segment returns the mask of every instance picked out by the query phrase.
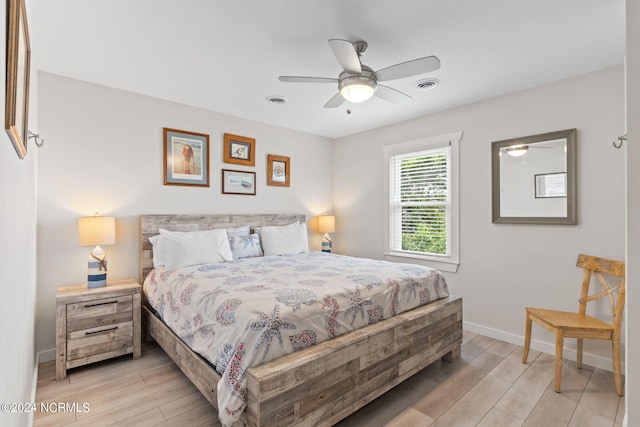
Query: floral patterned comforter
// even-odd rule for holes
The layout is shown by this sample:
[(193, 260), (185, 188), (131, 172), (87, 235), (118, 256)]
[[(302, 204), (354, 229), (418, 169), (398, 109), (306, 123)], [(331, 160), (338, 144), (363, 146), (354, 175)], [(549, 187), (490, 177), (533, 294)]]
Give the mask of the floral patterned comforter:
[(445, 278), (436, 270), (421, 266), (349, 257), (319, 252), (311, 252), (297, 255), (257, 257), (216, 264), (199, 265), (170, 271), (160, 268), (153, 270), (144, 281), (144, 291), (149, 303), (176, 334), (195, 351), (211, 362), (223, 377), (218, 386), (218, 405), (221, 422), (226, 426), (234, 425), (246, 405), (246, 369), (379, 321), (449, 295)]

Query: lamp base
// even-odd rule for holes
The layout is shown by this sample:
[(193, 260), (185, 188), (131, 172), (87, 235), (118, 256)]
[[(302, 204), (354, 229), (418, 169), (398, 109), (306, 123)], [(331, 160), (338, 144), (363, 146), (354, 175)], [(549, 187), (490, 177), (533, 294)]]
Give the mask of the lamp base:
[(88, 288), (97, 288), (106, 286), (107, 282), (107, 263), (106, 256), (100, 247), (94, 249), (90, 255), (87, 265), (88, 276), (87, 277), (87, 284)]
[(322, 240), (321, 248), (322, 252), (331, 253), (332, 251), (332, 241), (328, 234), (329, 233), (325, 233)]

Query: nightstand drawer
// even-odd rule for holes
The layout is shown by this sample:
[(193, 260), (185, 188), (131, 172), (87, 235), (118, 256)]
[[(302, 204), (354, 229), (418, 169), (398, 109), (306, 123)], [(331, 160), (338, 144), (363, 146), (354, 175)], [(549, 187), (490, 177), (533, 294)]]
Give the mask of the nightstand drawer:
[(117, 352), (120, 350), (125, 354), (132, 351), (133, 343), (133, 323), (130, 319), (129, 321), (70, 332), (67, 334), (67, 361), (85, 358), (105, 353)]
[(134, 280), (126, 279), (121, 281), (109, 282), (105, 287), (89, 288), (85, 285), (76, 285), (57, 288), (56, 293), (56, 379), (66, 378), (67, 370), (81, 366), (132, 353), (134, 359), (141, 358), (141, 286)]
[(116, 297), (94, 300), (71, 304), (67, 304), (67, 332), (86, 330), (120, 323), (132, 320), (133, 310), (133, 295), (125, 295)]

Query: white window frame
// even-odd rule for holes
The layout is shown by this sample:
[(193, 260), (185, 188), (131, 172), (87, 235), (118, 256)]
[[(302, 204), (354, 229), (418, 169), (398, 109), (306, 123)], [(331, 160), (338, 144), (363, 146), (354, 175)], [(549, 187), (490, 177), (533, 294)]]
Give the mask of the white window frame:
[[(392, 144), (383, 146), (384, 155), (385, 185), (385, 258), (389, 261), (418, 263), (449, 272), (456, 272), (459, 265), (459, 147), (462, 136), (462, 131), (405, 142)], [(449, 248), (449, 254), (445, 256), (431, 255), (391, 250), (390, 242), (391, 196), (390, 192), (391, 160), (393, 156), (419, 152), (446, 147), (450, 145), (450, 165), (451, 169), (450, 182), (451, 193)]]

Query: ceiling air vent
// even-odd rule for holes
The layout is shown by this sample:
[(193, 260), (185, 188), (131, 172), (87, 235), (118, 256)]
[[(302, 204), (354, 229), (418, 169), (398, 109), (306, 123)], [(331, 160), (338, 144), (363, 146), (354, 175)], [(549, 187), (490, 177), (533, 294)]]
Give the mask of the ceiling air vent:
[(426, 90), (431, 89), (440, 84), (440, 80), (433, 78), (426, 78), (415, 82), (414, 84), (416, 88), (422, 90)]
[(280, 97), (276, 96), (269, 96), (265, 98), (268, 103), (280, 105), (287, 103), (286, 102), (285, 98)]

